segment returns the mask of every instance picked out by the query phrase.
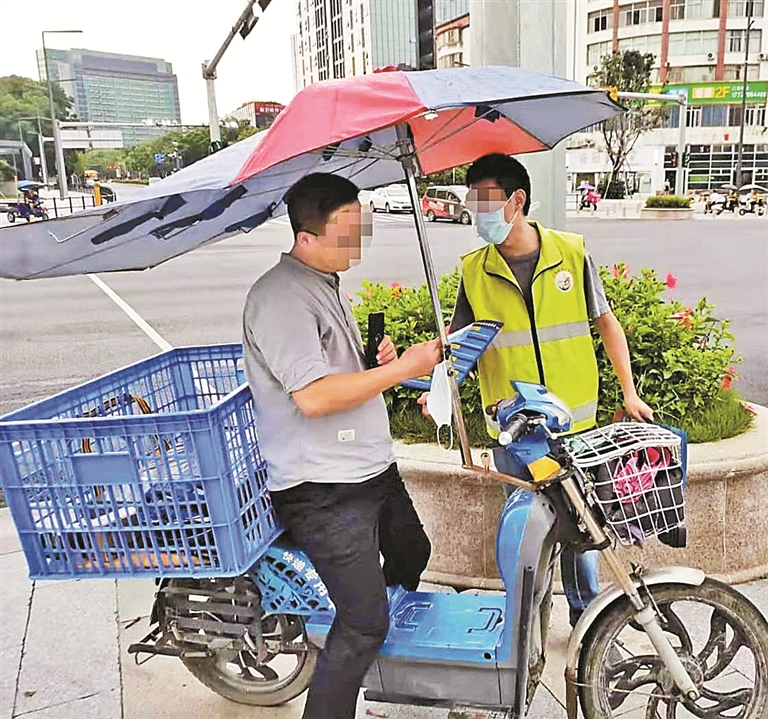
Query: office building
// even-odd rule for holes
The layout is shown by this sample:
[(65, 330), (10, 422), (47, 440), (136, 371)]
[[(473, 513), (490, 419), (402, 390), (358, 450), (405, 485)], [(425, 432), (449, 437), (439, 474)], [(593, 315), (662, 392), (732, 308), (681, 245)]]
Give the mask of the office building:
[[(60, 84), (73, 101), (73, 112), (79, 120), (106, 123), (123, 123), (142, 126), (121, 128), (124, 145), (129, 146), (167, 131), (169, 125), (179, 124), (181, 120), (177, 79), (173, 72), (171, 64), (161, 59), (76, 49), (67, 50), (47, 49), (50, 79)], [(38, 50), (37, 55), (40, 80), (46, 80), (45, 63), (42, 50)]]
[[(371, 73), (374, 69), (391, 65), (417, 66), (416, 0), (296, 0), (298, 23), (298, 32), (292, 39), (296, 89), (299, 90), (317, 81)], [(469, 0), (435, 0), (434, 7), (436, 26), (469, 12)]]
[[(643, 0), (639, 2), (625, 2), (618, 0), (577, 0), (576, 80), (593, 84), (602, 57), (613, 52), (631, 49), (654, 54), (653, 91), (685, 94), (688, 102), (686, 125), (689, 164), (686, 170), (686, 189), (707, 190), (736, 181), (735, 173), (742, 109), (744, 70), (747, 66), (747, 96), (743, 164), (745, 182), (768, 183), (768, 133), (766, 129), (766, 104), (768, 97), (768, 42), (764, 0)], [(670, 105), (663, 127), (645, 134), (638, 142), (637, 160), (646, 170), (655, 163), (663, 166), (653, 189), (666, 180), (674, 187), (674, 163), (683, 160), (675, 155), (678, 136), (679, 107)], [(590, 141), (594, 146), (589, 164), (580, 156), (581, 170), (591, 165), (586, 175), (578, 173), (579, 163), (569, 162), (573, 183), (597, 172), (600, 137), (598, 133), (573, 138), (571, 146)], [(753, 24), (749, 37), (749, 54), (745, 64), (747, 23), (750, 10)]]

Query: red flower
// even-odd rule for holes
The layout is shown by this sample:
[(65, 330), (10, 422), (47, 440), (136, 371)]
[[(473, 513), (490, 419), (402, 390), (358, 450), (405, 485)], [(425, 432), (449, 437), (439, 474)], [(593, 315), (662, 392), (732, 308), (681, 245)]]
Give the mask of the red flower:
[(614, 279), (627, 279), (629, 276), (629, 270), (628, 266), (624, 263), (620, 263), (619, 265), (613, 265), (613, 275)]
[(401, 287), (400, 283), (399, 283), (395, 281), (391, 283), (390, 288), (391, 289), (397, 288)]
[(722, 382), (722, 387), (727, 390), (732, 388), (733, 382), (737, 379), (735, 373), (735, 367), (730, 366), (728, 370), (723, 377)]
[(691, 328), (692, 326), (691, 316), (693, 311), (691, 308), (687, 308), (684, 310), (670, 315), (670, 319), (677, 320), (687, 329)]
[(666, 277), (665, 284), (668, 289), (675, 289), (677, 285), (677, 278), (670, 273)]

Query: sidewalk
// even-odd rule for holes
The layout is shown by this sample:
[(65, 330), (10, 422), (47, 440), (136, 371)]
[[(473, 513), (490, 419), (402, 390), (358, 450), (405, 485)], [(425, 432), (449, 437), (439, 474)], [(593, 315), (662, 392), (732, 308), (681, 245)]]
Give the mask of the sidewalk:
[[(127, 646), (145, 635), (154, 592), (152, 580), (29, 582), (25, 562), (8, 509), (1, 509), (0, 520), (0, 719), (163, 719), (216, 717), (220, 719), (298, 719), (302, 712), (303, 696), (283, 707), (269, 708), (247, 707), (226, 701), (197, 682), (176, 658), (156, 657), (139, 667), (126, 652)], [(563, 669), (568, 630), (567, 609), (563, 596), (555, 597), (549, 648), (550, 654), (543, 684), (538, 690), (527, 719), (565, 719)], [(370, 703), (359, 701), (358, 718), (386, 716), (390, 719), (446, 719), (448, 710)], [(768, 578), (738, 587), (764, 611), (768, 613)]]

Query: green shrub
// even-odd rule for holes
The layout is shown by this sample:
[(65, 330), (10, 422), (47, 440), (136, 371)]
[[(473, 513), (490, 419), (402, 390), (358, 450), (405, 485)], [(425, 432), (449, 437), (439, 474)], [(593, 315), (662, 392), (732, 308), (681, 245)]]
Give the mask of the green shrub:
[[(676, 279), (670, 274), (663, 283), (652, 270), (644, 270), (633, 278), (624, 264), (611, 268), (599, 268), (607, 296), (617, 317), (625, 329), (639, 395), (654, 409), (657, 420), (681, 427), (689, 432), (691, 441), (708, 441), (738, 434), (749, 426), (751, 418), (730, 388), (734, 378), (735, 353), (728, 323), (711, 316), (712, 307), (704, 298), (692, 309), (678, 301), (665, 299), (663, 294), (676, 286)], [(437, 332), (429, 294), (425, 285), (415, 288), (366, 282), (354, 308), (355, 316), (365, 339), (368, 314), (380, 311), (385, 313), (387, 332), (400, 352), (415, 343), (434, 338)], [(435, 442), (435, 424), (421, 416), (417, 402), (420, 392), (397, 386), (385, 393), (394, 438), (409, 442)], [(620, 387), (601, 342), (595, 334), (595, 346), (600, 376), (598, 423), (607, 423), (623, 402)], [(461, 386), (460, 392), (471, 443), (477, 447), (489, 445), (477, 378), (471, 375)], [(457, 270), (441, 279), (438, 291), (447, 322), (453, 311), (460, 276)]]
[(693, 198), (673, 195), (656, 195), (647, 198), (645, 205), (646, 208), (679, 208), (686, 209), (690, 208)]
[[(691, 309), (679, 301), (664, 299), (664, 292), (677, 286), (677, 279), (670, 274), (663, 283), (654, 271), (645, 269), (633, 277), (624, 263), (610, 269), (601, 266), (600, 273), (607, 296), (615, 315), (625, 330), (638, 394), (653, 408), (657, 420), (690, 430), (697, 426), (703, 415), (722, 403), (721, 390), (730, 388), (735, 377), (734, 365), (738, 363), (729, 330), (730, 321), (718, 319), (712, 315), (713, 306), (704, 297)], [(599, 336), (593, 335), (600, 377), (598, 420), (601, 424), (610, 421), (614, 412), (622, 403), (621, 389)]]

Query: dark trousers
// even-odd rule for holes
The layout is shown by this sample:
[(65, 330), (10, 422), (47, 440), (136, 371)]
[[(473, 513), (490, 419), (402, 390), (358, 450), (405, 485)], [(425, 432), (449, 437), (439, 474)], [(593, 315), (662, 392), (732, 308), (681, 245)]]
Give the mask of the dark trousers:
[[(386, 586), (400, 585), (409, 590), (415, 590), (429, 559), (431, 546), (395, 464), (380, 475), (362, 483), (318, 483), (306, 482), (287, 490), (271, 493), (272, 503), (291, 540), (308, 555), (325, 584), (336, 607), (336, 616), (317, 664), (303, 715), (304, 719), (354, 719), (358, 691), (364, 677), (386, 638), (389, 620)], [(381, 567), (380, 552), (385, 560)]]

